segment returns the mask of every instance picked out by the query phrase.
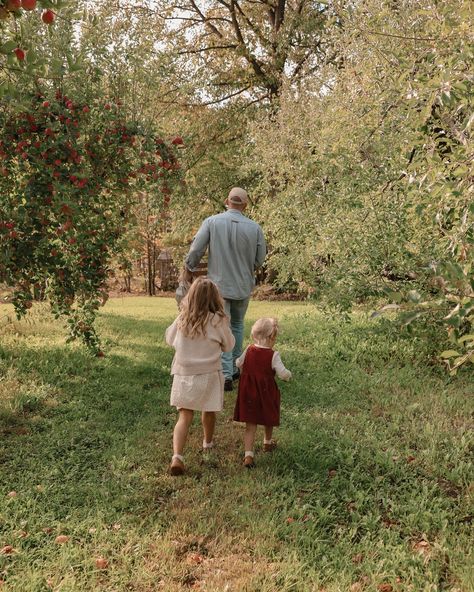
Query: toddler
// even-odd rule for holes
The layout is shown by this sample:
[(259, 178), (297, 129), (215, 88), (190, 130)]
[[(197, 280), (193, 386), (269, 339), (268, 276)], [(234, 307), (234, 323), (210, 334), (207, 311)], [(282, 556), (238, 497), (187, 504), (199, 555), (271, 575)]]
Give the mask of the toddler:
[(221, 353), (231, 351), (235, 343), (224, 308), (224, 304), (217, 287), (212, 281), (204, 277), (199, 277), (191, 285), (188, 293), (181, 303), (180, 315), (166, 331), (166, 343), (176, 349), (171, 370), (173, 377), (170, 404), (177, 407), (179, 415), (173, 434), (173, 455), (170, 468), (171, 475), (181, 475), (184, 471), (183, 451), (195, 411), (201, 411), (204, 436), (203, 450), (213, 448), (213, 437), (217, 412), (223, 409), (224, 378), (221, 367)]
[(276, 446), (276, 442), (272, 439), (273, 427), (279, 425), (280, 419), (280, 393), (274, 377), (276, 375), (287, 382), (291, 377), (291, 372), (285, 368), (278, 352), (273, 350), (278, 331), (278, 324), (275, 318), (261, 318), (254, 323), (251, 330), (251, 336), (254, 343), (247, 348), (236, 362), (237, 366), (241, 371), (238, 393), (234, 414), (234, 420), (246, 423), (244, 439), (245, 449), (244, 466), (248, 468), (254, 468), (254, 444), (257, 425), (263, 425), (265, 430), (264, 444), (263, 448), (265, 452), (271, 452)]

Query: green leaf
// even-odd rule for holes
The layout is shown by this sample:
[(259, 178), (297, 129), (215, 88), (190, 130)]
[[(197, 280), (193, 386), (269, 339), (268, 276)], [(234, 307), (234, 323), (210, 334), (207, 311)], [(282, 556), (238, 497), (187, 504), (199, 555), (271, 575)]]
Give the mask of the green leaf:
[(455, 357), (459, 357), (461, 354), (458, 352), (454, 350), (445, 350), (447, 351), (443, 351), (440, 355), (441, 358), (446, 359), (452, 358)]
[(407, 295), (408, 299), (413, 302), (416, 303), (418, 303), (421, 299), (421, 297), (419, 293), (415, 290), (410, 290)]
[(403, 325), (405, 326), (409, 325), (421, 315), (421, 312), (417, 311), (411, 311), (413, 312), (406, 313), (402, 315), (401, 316), (401, 320)]
[(0, 48), (0, 53), (6, 54), (7, 55), (11, 53), (17, 46), (17, 42), (14, 40), (10, 40), (3, 44)]

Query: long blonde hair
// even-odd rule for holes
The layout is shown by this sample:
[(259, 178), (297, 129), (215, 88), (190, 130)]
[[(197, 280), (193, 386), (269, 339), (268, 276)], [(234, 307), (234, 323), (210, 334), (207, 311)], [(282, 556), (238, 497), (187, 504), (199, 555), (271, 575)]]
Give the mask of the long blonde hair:
[(181, 312), (178, 318), (178, 328), (188, 337), (194, 337), (200, 335), (205, 335), (205, 329), (211, 314), (215, 314), (217, 318), (217, 323), (226, 316), (224, 310), (224, 302), (216, 285), (209, 278), (203, 277), (199, 277), (192, 283), (188, 293), (181, 303)]

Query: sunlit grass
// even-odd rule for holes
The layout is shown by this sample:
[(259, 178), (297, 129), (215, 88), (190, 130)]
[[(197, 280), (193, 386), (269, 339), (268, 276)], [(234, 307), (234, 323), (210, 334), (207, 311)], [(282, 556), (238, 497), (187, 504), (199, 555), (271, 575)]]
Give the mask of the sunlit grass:
[[(0, 554), (0, 578), (6, 591), (167, 591), (195, 589), (215, 591), (321, 591), (374, 590), (385, 584), (395, 590), (467, 592), (474, 589), (470, 538), (473, 509), (473, 378), (465, 371), (453, 381), (433, 361), (432, 344), (416, 336), (400, 335), (388, 325), (372, 321), (361, 311), (350, 324), (332, 320), (307, 303), (252, 302), (247, 317), (246, 337), (252, 322), (260, 316), (278, 316), (282, 329), (277, 347), (295, 379), (282, 386), (282, 425), (276, 432), (280, 447), (269, 456), (257, 449), (257, 468), (250, 473), (242, 468), (242, 427), (230, 421), (236, 394), (226, 395), (226, 408), (219, 418), (215, 452), (205, 458), (200, 451), (201, 432), (196, 418), (186, 453), (187, 475), (177, 479), (167, 475), (175, 413), (169, 404), (171, 350), (163, 343), (164, 330), (177, 312), (173, 299), (126, 298), (110, 300), (98, 321), (107, 358), (92, 358), (79, 344), (65, 345), (63, 326), (50, 318), (42, 307), (34, 309), (29, 322), (14, 323), (3, 330), (0, 349), (0, 549), (10, 545), (14, 552)], [(96, 559), (107, 559), (107, 569), (98, 569)], [(60, 533), (70, 537), (64, 544), (54, 542)]]

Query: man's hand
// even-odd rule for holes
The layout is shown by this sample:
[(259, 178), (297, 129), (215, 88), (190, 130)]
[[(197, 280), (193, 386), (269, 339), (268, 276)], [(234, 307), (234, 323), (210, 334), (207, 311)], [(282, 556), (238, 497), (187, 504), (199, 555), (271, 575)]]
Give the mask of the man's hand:
[(188, 269), (185, 267), (182, 273), (182, 278), (184, 282), (188, 282), (190, 284), (193, 282), (194, 276), (193, 272)]

